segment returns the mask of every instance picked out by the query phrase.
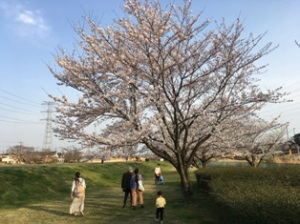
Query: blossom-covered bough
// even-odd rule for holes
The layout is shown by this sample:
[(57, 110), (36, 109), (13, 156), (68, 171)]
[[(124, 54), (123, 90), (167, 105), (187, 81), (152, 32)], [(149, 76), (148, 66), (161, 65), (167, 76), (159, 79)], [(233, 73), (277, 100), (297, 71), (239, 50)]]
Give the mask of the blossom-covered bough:
[[(124, 6), (124, 18), (115, 19), (111, 26), (105, 28), (88, 17), (84, 18), (89, 27), (76, 29), (81, 40), (78, 42), (79, 50), (71, 54), (61, 48), (55, 60), (61, 69), (57, 70), (49, 66), (50, 70), (62, 85), (76, 89), (80, 96), (78, 102), (71, 102), (67, 96), (51, 96), (59, 105), (57, 109), (57, 133), (63, 138), (76, 139), (91, 145), (102, 145), (113, 150), (120, 146), (141, 144), (148, 147), (152, 152), (170, 162), (176, 169), (180, 176), (184, 196), (188, 197), (193, 194), (188, 172), (195, 156), (204, 144), (213, 138), (221, 138), (227, 126), (234, 130), (235, 121), (249, 119), (267, 102), (277, 102), (282, 96), (277, 89), (264, 92), (258, 87), (254, 76), (264, 69), (265, 65), (255, 66), (255, 62), (274, 49), (269, 43), (256, 50), (263, 36), (243, 35), (243, 24), (238, 19), (234, 24), (227, 26), (224, 21), (214, 23), (202, 19), (201, 14), (193, 15), (190, 1), (183, 1), (182, 6), (162, 6), (158, 0), (126, 0)], [(96, 123), (103, 127), (101, 131), (96, 133), (88, 130)]]

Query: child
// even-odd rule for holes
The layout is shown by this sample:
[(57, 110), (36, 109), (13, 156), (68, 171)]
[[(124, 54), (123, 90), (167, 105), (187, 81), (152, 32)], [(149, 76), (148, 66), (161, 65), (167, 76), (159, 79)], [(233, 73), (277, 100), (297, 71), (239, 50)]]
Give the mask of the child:
[(155, 169), (155, 183), (156, 185), (159, 184), (159, 179), (161, 175), (161, 171), (160, 164), (158, 163)]
[(164, 179), (162, 175), (160, 175), (159, 178), (158, 186), (159, 185), (163, 184), (163, 181)]
[(162, 191), (158, 191), (157, 193), (156, 206), (157, 210), (156, 208), (156, 219), (154, 220), (159, 221), (160, 221), (160, 224), (163, 224), (163, 220), (164, 208), (166, 204), (166, 201), (162, 194)]

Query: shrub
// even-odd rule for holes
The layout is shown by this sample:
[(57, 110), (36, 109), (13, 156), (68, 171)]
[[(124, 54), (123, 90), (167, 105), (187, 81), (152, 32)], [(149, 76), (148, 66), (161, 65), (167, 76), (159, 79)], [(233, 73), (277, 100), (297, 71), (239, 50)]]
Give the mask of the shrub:
[(202, 169), (196, 172), (199, 188), (207, 190), (214, 198), (217, 203), (224, 207), (224, 215), (226, 219), (231, 221), (228, 223), (268, 223), (272, 224), (299, 223), (300, 217), (300, 175), (298, 167), (255, 168), (247, 167), (225, 167), (221, 168), (212, 168)]

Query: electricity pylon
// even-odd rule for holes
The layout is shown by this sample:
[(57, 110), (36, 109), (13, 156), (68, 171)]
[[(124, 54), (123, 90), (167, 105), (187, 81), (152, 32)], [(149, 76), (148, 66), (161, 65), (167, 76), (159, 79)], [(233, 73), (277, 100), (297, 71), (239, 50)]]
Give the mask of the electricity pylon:
[(53, 112), (52, 108), (55, 103), (53, 102), (43, 102), (42, 105), (46, 105), (47, 107), (47, 111), (43, 111), (41, 112), (47, 113), (47, 117), (44, 119), (42, 120), (46, 120), (46, 126), (44, 135), (43, 144), (42, 150), (50, 150), (50, 152), (53, 148), (53, 137), (52, 120), (52, 112)]

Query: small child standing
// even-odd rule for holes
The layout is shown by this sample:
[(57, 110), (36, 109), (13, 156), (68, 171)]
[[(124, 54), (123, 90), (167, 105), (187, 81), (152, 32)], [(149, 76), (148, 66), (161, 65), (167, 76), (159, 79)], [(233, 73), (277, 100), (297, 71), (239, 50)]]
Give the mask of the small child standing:
[(154, 220), (159, 221), (160, 221), (160, 224), (163, 224), (164, 206), (165, 208), (166, 202), (166, 201), (164, 197), (163, 196), (162, 191), (158, 191), (157, 193), (156, 204), (156, 219)]

